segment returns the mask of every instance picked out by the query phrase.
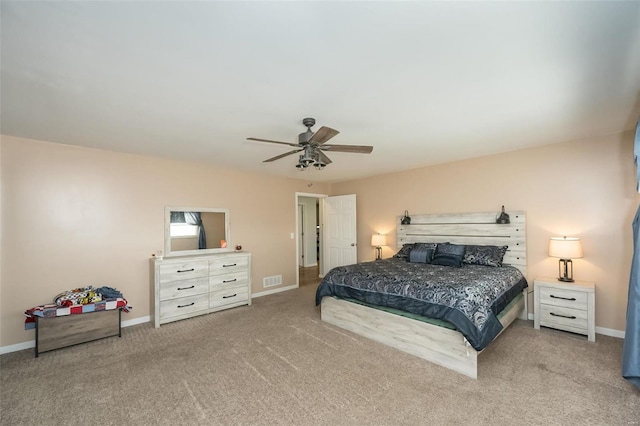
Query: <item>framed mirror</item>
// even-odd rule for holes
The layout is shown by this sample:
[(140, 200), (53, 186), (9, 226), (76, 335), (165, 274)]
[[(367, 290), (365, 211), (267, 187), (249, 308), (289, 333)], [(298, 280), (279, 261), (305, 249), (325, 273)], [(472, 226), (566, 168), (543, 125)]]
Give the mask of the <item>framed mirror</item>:
[(165, 208), (165, 256), (172, 256), (213, 253), (230, 251), (229, 214), (229, 209), (190, 207), (169, 207)]

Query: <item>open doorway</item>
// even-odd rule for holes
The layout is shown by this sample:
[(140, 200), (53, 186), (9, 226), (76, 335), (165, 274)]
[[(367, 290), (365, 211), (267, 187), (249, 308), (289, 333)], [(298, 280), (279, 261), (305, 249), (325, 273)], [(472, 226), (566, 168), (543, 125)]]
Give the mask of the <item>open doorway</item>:
[(323, 199), (327, 196), (323, 194), (316, 194), (296, 193), (296, 225), (297, 269), (298, 273), (297, 282), (298, 286), (313, 285), (318, 285), (323, 275), (322, 265), (323, 247)]
[[(304, 277), (317, 282), (329, 271), (334, 267), (356, 263), (357, 257), (357, 251), (356, 194), (349, 194), (330, 197), (324, 194), (295, 193), (296, 229), (296, 261), (298, 270), (296, 287), (300, 287), (301, 271), (306, 273)], [(314, 284), (304, 280), (305, 285)], [(301, 241), (308, 241), (301, 245)], [(311, 267), (315, 269), (302, 269)]]

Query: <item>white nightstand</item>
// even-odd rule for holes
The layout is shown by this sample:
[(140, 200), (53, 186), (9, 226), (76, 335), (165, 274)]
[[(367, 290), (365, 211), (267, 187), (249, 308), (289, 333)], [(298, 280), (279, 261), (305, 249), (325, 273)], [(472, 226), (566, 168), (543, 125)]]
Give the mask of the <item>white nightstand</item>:
[(539, 330), (541, 326), (587, 335), (589, 341), (595, 342), (595, 282), (577, 281), (569, 283), (559, 281), (555, 278), (544, 278), (534, 279), (534, 328)]

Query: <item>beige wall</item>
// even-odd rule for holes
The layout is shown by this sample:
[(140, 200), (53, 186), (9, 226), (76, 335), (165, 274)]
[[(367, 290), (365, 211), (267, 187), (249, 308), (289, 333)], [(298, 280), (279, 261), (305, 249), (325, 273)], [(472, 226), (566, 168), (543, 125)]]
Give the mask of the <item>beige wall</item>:
[[(34, 332), (23, 330), (23, 310), (49, 301), (59, 292), (79, 286), (112, 286), (122, 291), (134, 309), (124, 317), (129, 320), (150, 315), (149, 256), (164, 246), (164, 209), (166, 205), (226, 208), (230, 209), (230, 247), (240, 244), (252, 254), (253, 293), (262, 291), (262, 277), (283, 274), (283, 286), (296, 285), (296, 247), (289, 234), (295, 231), (295, 193), (309, 189), (306, 181), (257, 175), (204, 165), (90, 149), (2, 136), (1, 143), (2, 212), (1, 243), (2, 261), (0, 280), (0, 347), (34, 340)], [(314, 192), (329, 193), (329, 184), (314, 184)]]
[[(501, 204), (508, 210), (522, 210), (527, 213), (528, 259), (528, 277), (530, 284), (536, 276), (557, 276), (557, 260), (547, 257), (548, 240), (550, 236), (561, 235), (578, 236), (582, 238), (585, 257), (574, 261), (574, 274), (577, 279), (596, 281), (596, 326), (624, 331), (630, 265), (633, 248), (631, 225), (640, 197), (635, 191), (635, 169), (633, 163), (633, 133), (629, 132), (620, 135), (552, 145), (348, 182), (333, 185), (333, 195), (357, 193), (359, 261), (374, 259), (374, 249), (369, 245), (372, 232), (388, 233), (390, 244), (395, 244), (395, 218), (408, 209), (409, 213), (436, 213), (482, 211), (499, 211)], [(395, 251), (395, 247), (384, 247), (382, 256), (389, 257)]]
[[(198, 164), (89, 149), (3, 136), (0, 142), (0, 171), (2, 180), (0, 252), (0, 347), (34, 340), (33, 331), (23, 331), (23, 310), (46, 302), (60, 291), (83, 285), (108, 285), (121, 289), (135, 309), (124, 318), (129, 320), (150, 315), (149, 255), (163, 249), (165, 205), (182, 205), (224, 208), (230, 209), (232, 246), (240, 244), (253, 254), (253, 292), (262, 291), (262, 277), (283, 274), (283, 287), (296, 283), (296, 244), (289, 236), (295, 229), (295, 193), (308, 191), (307, 181), (269, 177)], [(574, 261), (576, 278), (597, 281), (596, 326), (624, 331), (629, 269), (632, 252), (631, 222), (640, 198), (635, 191), (632, 132), (621, 135), (553, 145), (332, 185), (314, 183), (314, 193), (357, 194), (359, 261), (373, 259), (375, 254), (369, 240), (372, 232), (388, 233), (391, 245), (395, 239), (395, 218), (408, 209), (410, 213), (497, 211), (503, 203), (508, 210), (527, 211), (529, 280), (541, 275), (555, 276), (558, 262), (546, 255), (550, 235), (576, 235), (583, 238), (585, 258)], [(383, 257), (391, 256), (395, 248), (384, 247)]]

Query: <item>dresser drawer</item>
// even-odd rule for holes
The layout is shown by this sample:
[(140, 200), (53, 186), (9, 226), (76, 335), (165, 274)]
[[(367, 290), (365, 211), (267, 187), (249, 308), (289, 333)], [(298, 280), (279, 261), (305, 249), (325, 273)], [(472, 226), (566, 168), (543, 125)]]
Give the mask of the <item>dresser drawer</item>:
[(586, 310), (575, 309), (548, 305), (540, 305), (540, 325), (587, 335), (588, 323), (588, 315)]
[(209, 290), (209, 278), (205, 276), (191, 279), (163, 282), (160, 283), (160, 299), (161, 301), (200, 294), (207, 293)]
[(183, 263), (176, 263), (162, 264), (159, 271), (160, 277), (160, 283), (178, 280), (181, 280), (199, 277), (205, 277), (209, 275), (209, 262), (205, 260), (206, 261), (187, 261)]
[(244, 302), (248, 302), (248, 288), (246, 284), (241, 286), (230, 286), (230, 287), (212, 291), (209, 294), (209, 307), (213, 308), (235, 303)]
[(207, 294), (200, 295), (197, 295), (179, 298), (160, 302), (160, 319), (170, 318), (176, 316), (188, 314), (208, 309), (209, 305), (209, 298)]
[(248, 258), (245, 256), (238, 256), (236, 257), (230, 257), (222, 259), (213, 259), (209, 261), (209, 275), (217, 275), (226, 274), (239, 271), (248, 271)]
[(544, 288), (540, 288), (540, 303), (542, 304), (563, 307), (582, 310), (587, 310), (588, 302), (588, 296), (585, 292), (562, 289), (550, 288), (542, 287)]
[(232, 286), (234, 287), (248, 284), (248, 271), (237, 272), (228, 274), (211, 276), (209, 277), (209, 281), (210, 285), (209, 290), (212, 291), (225, 288)]

